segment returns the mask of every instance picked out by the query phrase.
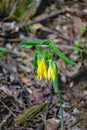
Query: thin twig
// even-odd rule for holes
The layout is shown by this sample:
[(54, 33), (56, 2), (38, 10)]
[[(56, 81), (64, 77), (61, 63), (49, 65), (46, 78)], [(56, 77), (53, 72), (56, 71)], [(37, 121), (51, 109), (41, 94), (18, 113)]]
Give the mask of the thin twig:
[(74, 41), (70, 39), (61, 34), (59, 31), (52, 30), (47, 28), (41, 28), (40, 30), (48, 33), (57, 35), (58, 37), (68, 42), (72, 42)]
[(51, 13), (48, 15), (41, 18), (36, 17), (38, 18), (34, 20), (33, 21), (26, 24), (27, 25), (21, 25), (23, 26), (27, 26), (37, 23), (42, 22), (50, 18), (52, 18), (58, 16), (60, 14), (64, 13), (65, 11), (65, 9), (62, 9)]
[(12, 16), (14, 13), (16, 9), (17, 5), (19, 1), (20, 0), (16, 0), (13, 4), (14, 4), (9, 16)]
[(73, 10), (72, 8), (71, 11), (67, 10), (67, 8), (63, 9), (61, 9), (53, 12), (47, 15), (48, 16), (40, 17), (41, 18), (37, 17), (37, 19), (34, 19), (34, 20), (30, 22), (25, 25), (21, 25), (21, 27), (23, 27), (28, 26), (33, 24), (42, 22), (54, 17), (58, 16), (58, 15), (66, 13), (75, 14), (76, 16), (80, 15), (78, 16), (87, 15), (87, 13), (85, 12), (79, 11), (76, 9)]
[(0, 100), (0, 101), (5, 107), (5, 109), (6, 107), (8, 111), (15, 117), (17, 116), (8, 108), (8, 107), (4, 102)]
[(12, 113), (9, 113), (3, 120), (0, 124), (0, 130), (1, 130), (1, 127), (4, 126), (4, 125), (10, 117)]

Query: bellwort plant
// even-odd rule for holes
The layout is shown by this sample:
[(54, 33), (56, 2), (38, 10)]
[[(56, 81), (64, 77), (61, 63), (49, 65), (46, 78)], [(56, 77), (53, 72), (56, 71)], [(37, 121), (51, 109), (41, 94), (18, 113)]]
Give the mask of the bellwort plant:
[[(56, 46), (53, 40), (29, 40), (31, 41), (26, 41), (22, 42), (17, 46), (20, 47), (25, 47), (29, 48), (36, 47), (36, 50), (34, 54), (34, 67), (37, 73), (37, 76), (40, 80), (45, 79), (49, 81), (50, 82), (52, 82), (54, 90), (54, 92), (55, 92), (60, 103), (60, 107), (61, 121), (61, 130), (64, 130), (64, 121), (63, 114), (62, 101), (60, 91), (58, 85), (58, 68), (56, 62), (54, 60), (53, 53), (54, 53), (68, 64), (73, 65), (75, 65), (75, 63), (63, 54)], [(45, 45), (45, 49), (42, 49), (42, 47), (44, 47)]]

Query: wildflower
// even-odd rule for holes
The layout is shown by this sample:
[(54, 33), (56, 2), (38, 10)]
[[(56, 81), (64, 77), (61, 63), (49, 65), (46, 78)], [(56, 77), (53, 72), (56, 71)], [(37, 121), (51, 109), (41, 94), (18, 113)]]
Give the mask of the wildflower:
[(50, 80), (54, 81), (56, 77), (56, 74), (51, 65), (50, 65), (48, 69), (48, 80)]
[(42, 78), (46, 78), (47, 80), (47, 72), (46, 68), (47, 68), (45, 60), (44, 59), (40, 61), (39, 59), (37, 64), (38, 66), (37, 72), (37, 76), (41, 81)]

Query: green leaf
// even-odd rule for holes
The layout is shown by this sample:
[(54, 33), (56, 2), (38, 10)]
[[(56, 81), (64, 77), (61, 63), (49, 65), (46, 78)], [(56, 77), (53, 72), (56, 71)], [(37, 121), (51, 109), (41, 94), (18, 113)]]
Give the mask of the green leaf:
[(29, 3), (28, 8), (32, 8), (33, 4), (34, 3)]
[(5, 53), (1, 52), (0, 53), (0, 57), (4, 56)]
[(74, 53), (77, 54), (79, 53), (80, 44), (77, 40), (74, 44)]
[(33, 25), (30, 25), (26, 27), (28, 31), (29, 30), (31, 32), (35, 32), (36, 29), (35, 28)]
[(7, 54), (8, 50), (6, 48), (2, 47), (0, 47), (0, 51), (2, 52), (6, 52)]
[(54, 50), (55, 53), (63, 60), (68, 64), (73, 65), (77, 64), (71, 60), (67, 57), (54, 45), (53, 45), (51, 46), (52, 50)]
[(31, 40), (29, 41), (22, 42), (17, 46), (20, 47), (25, 47), (29, 48), (35, 46), (47, 45), (53, 50), (54, 50), (55, 53), (62, 59), (67, 63), (73, 65), (77, 64), (71, 60), (64, 55), (54, 44), (55, 43), (51, 40)]
[(83, 38), (83, 36), (80, 40), (81, 44), (82, 43), (86, 42), (86, 38)]
[(49, 45), (51, 42), (51, 40), (29, 40), (31, 41), (26, 41), (19, 43), (18, 47), (25, 47), (30, 48), (34, 46)]
[(53, 68), (56, 74), (56, 77), (54, 81), (53, 82), (53, 86), (55, 93), (58, 93), (58, 69), (56, 64), (54, 62), (53, 67)]
[(81, 30), (86, 32), (87, 31), (87, 27), (82, 27), (84, 26), (80, 27), (80, 31)]
[(41, 103), (43, 104), (36, 105), (29, 108), (25, 110), (22, 114), (18, 115), (19, 116), (15, 119), (14, 123), (18, 125), (19, 125), (25, 122), (25, 121), (35, 117), (41, 114), (42, 112), (43, 114), (43, 112), (46, 108), (48, 104), (49, 103)]
[(2, 47), (0, 47), (0, 57), (7, 53), (8, 51), (6, 48)]

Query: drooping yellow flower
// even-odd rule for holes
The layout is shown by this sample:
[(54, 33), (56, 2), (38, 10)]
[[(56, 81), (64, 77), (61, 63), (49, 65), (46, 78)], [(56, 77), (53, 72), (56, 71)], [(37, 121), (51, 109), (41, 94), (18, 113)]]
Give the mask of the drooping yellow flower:
[(41, 80), (42, 78), (46, 78), (47, 80), (47, 69), (46, 71), (47, 68), (45, 60), (44, 59), (42, 60), (38, 60), (37, 66), (38, 65), (37, 73), (37, 77)]
[(48, 80), (50, 80), (54, 81), (56, 77), (56, 74), (52, 67), (53, 66), (49, 66), (48, 71)]

